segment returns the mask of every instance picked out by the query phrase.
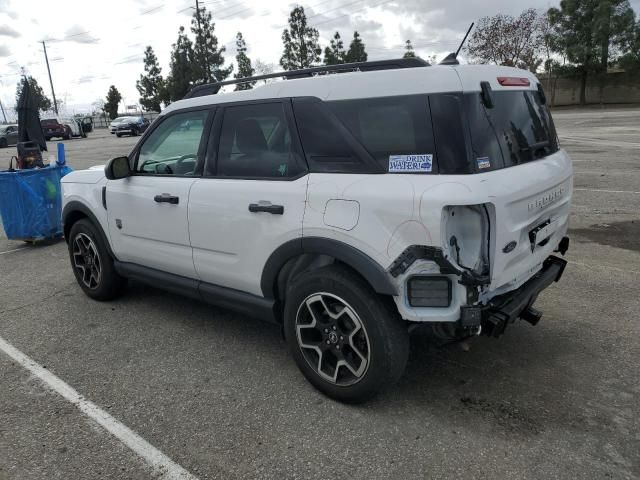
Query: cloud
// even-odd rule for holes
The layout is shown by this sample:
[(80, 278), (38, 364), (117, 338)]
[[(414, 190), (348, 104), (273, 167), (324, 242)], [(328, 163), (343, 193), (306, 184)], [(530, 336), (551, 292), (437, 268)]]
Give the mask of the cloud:
[(0, 45), (0, 57), (7, 57), (11, 55), (11, 53), (9, 49), (6, 45)]
[(6, 36), (15, 38), (20, 36), (22, 34), (10, 26), (5, 24), (1, 25), (0, 26), (0, 36)]
[(84, 75), (86, 76), (82, 76), (78, 79), (77, 83), (88, 83), (92, 81), (95, 77), (92, 75)]

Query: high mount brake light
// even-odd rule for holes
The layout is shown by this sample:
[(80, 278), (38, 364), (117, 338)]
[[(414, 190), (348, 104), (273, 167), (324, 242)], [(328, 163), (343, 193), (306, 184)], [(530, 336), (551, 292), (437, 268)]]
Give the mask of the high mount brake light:
[(530, 86), (530, 81), (528, 78), (520, 77), (497, 77), (498, 82), (502, 86), (507, 86), (526, 87)]

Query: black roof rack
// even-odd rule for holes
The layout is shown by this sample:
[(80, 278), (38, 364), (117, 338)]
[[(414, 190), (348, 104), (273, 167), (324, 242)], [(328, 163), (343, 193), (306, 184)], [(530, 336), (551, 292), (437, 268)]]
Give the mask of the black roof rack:
[(431, 66), (428, 62), (419, 57), (403, 58), (391, 60), (385, 60), (351, 63), (313, 67), (297, 70), (285, 71), (213, 83), (200, 85), (194, 87), (185, 95), (184, 99), (208, 95), (217, 94), (223, 86), (237, 84), (245, 83), (274, 78), (294, 79), (332, 73), (341, 73), (357, 71), (371, 71), (421, 67)]

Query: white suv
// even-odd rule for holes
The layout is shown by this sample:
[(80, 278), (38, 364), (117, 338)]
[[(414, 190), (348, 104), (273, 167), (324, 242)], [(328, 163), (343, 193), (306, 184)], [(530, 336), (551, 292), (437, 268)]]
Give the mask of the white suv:
[(63, 178), (63, 222), (72, 266), (80, 286), (92, 299), (107, 300), (117, 297), (129, 278), (283, 324), (284, 335), (300, 370), (315, 387), (333, 398), (354, 402), (364, 400), (402, 375), (409, 349), (408, 332), (420, 324), (448, 342), (482, 333), (498, 337), (510, 323), (521, 317), (535, 325), (542, 314), (531, 306), (540, 292), (561, 276), (566, 262), (551, 254), (568, 249), (567, 229), (572, 191), (572, 164), (567, 154), (561, 150), (543, 92), (536, 78), (528, 71), (496, 66), (429, 66), (418, 58), (284, 72), (288, 79), (249, 90), (218, 94), (221, 84), (196, 87), (189, 98), (171, 104), (141, 138), (129, 156), (112, 159), (105, 167), (73, 172)]

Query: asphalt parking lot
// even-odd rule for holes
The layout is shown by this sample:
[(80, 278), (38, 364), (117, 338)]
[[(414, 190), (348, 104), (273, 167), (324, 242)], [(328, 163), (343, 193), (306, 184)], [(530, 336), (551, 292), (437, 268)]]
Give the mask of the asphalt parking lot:
[[(345, 406), (323, 397), (306, 382), (289, 357), (277, 327), (134, 283), (126, 296), (112, 303), (93, 302), (80, 291), (69, 266), (65, 242), (33, 246), (7, 240), (0, 229), (0, 338), (25, 354), (197, 478), (405, 479), (420, 478), (577, 478), (612, 479), (640, 478), (640, 109), (628, 109), (561, 110), (554, 113), (562, 145), (575, 161), (575, 188), (568, 267), (562, 280), (541, 295), (537, 305), (546, 315), (537, 327), (517, 322), (501, 339), (477, 338), (467, 352), (456, 346), (437, 348), (421, 336), (412, 337), (412, 350), (406, 374), (395, 388), (362, 406)], [(0, 352), (0, 479), (136, 479), (168, 477), (168, 472), (150, 466), (139, 455), (8, 356)], [(101, 164), (115, 155), (126, 154), (137, 139), (117, 138), (100, 129), (84, 139), (66, 141), (68, 163), (75, 169)], [(0, 150), (0, 166), (4, 168), (13, 149)]]

